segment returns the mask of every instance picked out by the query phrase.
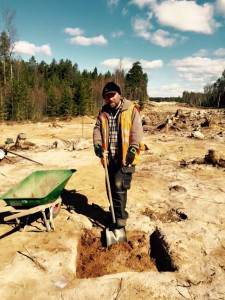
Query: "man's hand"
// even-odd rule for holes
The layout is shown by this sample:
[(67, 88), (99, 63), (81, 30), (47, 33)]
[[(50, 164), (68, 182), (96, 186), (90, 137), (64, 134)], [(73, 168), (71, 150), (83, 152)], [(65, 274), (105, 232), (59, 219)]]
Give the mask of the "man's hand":
[(98, 145), (94, 145), (94, 149), (96, 156), (100, 157), (98, 158), (103, 158), (103, 149), (101, 145), (97, 144)]
[(133, 163), (135, 156), (136, 152), (136, 148), (134, 147), (129, 147), (126, 157), (126, 165), (131, 165)]

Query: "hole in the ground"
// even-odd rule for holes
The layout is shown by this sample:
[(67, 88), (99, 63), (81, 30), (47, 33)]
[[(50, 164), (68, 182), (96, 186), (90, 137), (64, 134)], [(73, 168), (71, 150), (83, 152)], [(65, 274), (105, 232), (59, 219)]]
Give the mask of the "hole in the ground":
[(108, 247), (102, 247), (101, 234), (96, 231), (86, 231), (81, 238), (78, 248), (79, 257), (77, 263), (76, 273), (78, 278), (90, 278), (97, 277), (109, 274), (134, 271), (138, 272), (149, 271), (157, 271), (155, 264), (155, 260), (150, 257), (150, 248), (149, 235), (139, 231), (127, 232), (127, 242), (113, 244)]
[(151, 234), (150, 239), (150, 246), (151, 250), (150, 253), (150, 257), (155, 259), (156, 266), (158, 271), (163, 272), (174, 272), (178, 270), (178, 269), (174, 263), (172, 257), (169, 252), (169, 247), (167, 243), (158, 228)]
[(158, 209), (156, 209), (146, 208), (143, 213), (143, 214), (147, 216), (152, 220), (154, 221), (159, 220), (164, 223), (175, 222), (177, 222), (182, 221), (188, 219), (187, 215), (182, 212), (179, 211), (174, 209), (167, 210), (162, 208)]

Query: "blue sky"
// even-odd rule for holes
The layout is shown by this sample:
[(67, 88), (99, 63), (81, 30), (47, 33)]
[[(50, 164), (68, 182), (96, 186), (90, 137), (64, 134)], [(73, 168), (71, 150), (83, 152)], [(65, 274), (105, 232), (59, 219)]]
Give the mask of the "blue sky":
[[(14, 55), (28, 61), (33, 54), (38, 62), (42, 60), (50, 64), (53, 58), (58, 62), (62, 59), (68, 59), (77, 64), (80, 71), (86, 70), (91, 71), (96, 67), (98, 71), (103, 73), (121, 68), (127, 72), (135, 61), (139, 61), (143, 69), (148, 75), (148, 93), (150, 97), (161, 97), (182, 96), (183, 91), (189, 91), (202, 92), (205, 85), (216, 81), (225, 69), (225, 0), (206, 1), (174, 0), (159, 1), (155, 0), (35, 0), (0, 0), (1, 12), (8, 8), (15, 11), (14, 25), (17, 31)], [(4, 30), (3, 18), (1, 13), (0, 18), (0, 31)]]

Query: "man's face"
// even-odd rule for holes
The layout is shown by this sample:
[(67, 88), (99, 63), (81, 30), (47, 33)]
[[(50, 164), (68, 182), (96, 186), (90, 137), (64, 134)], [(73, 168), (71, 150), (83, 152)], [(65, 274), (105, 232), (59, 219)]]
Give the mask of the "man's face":
[(120, 104), (121, 103), (120, 94), (116, 92), (117, 93), (113, 92), (111, 93), (109, 93), (105, 95), (105, 100), (107, 105), (108, 104), (111, 108), (116, 109)]

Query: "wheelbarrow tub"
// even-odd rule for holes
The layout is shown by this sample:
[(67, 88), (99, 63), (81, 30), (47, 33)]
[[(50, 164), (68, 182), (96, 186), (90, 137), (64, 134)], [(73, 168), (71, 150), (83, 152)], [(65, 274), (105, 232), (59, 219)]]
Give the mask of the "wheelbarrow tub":
[(7, 204), (13, 207), (31, 207), (36, 206), (54, 202), (58, 198), (62, 192), (65, 186), (72, 175), (77, 170), (73, 169), (65, 169), (63, 170), (46, 170), (36, 171), (32, 173), (26, 177), (20, 182), (6, 192), (1, 197)]

